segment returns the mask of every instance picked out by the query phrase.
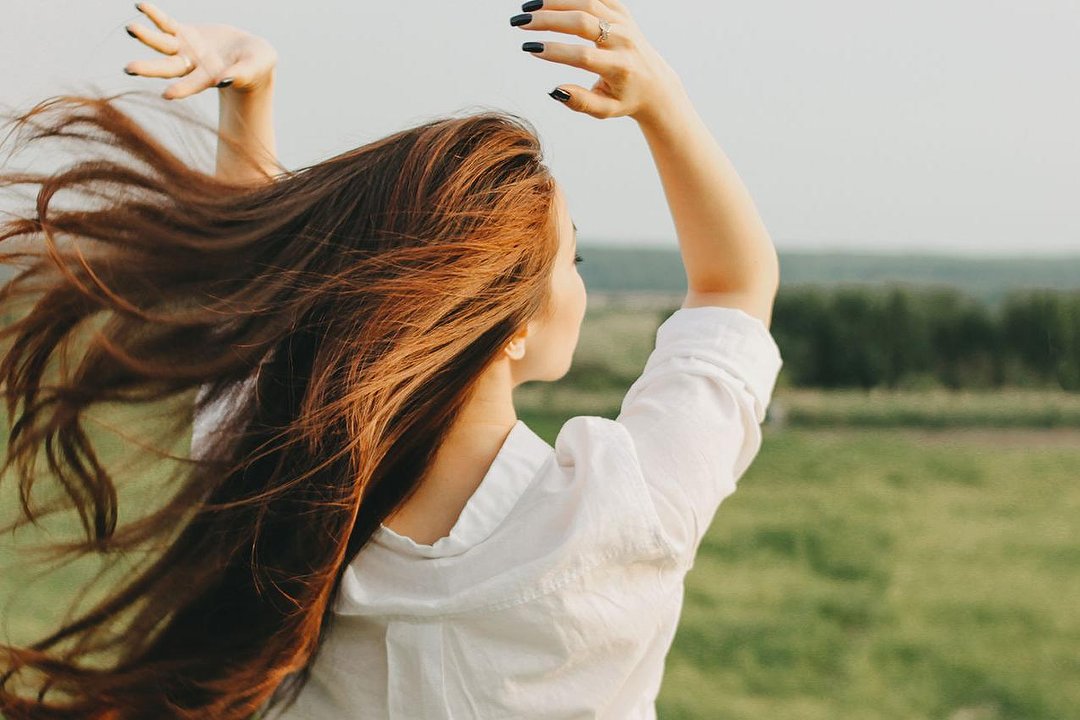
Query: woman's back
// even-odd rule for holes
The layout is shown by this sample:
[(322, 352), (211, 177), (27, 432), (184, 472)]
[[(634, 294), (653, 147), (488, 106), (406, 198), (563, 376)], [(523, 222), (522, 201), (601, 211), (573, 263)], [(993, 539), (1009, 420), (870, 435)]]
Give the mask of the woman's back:
[(554, 448), (519, 420), (449, 534), (430, 545), (419, 544), (382, 526), (345, 571), (327, 638), (297, 701), (280, 718), (376, 717), (381, 718), (651, 718), (682, 604), (683, 580), (706, 527), (760, 447), (760, 427), (782, 360), (762, 322), (732, 307), (680, 308), (661, 327), (644, 373), (628, 391), (617, 420), (588, 416), (573, 417), (561, 427)]

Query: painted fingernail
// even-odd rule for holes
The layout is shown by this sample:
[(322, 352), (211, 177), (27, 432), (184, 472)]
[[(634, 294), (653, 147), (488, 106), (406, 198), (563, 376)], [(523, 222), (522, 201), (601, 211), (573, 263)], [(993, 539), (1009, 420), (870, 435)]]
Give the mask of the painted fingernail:
[(544, 44), (540, 42), (531, 41), (523, 43), (522, 50), (527, 52), (536, 53), (542, 52), (544, 49)]
[(135, 5), (136, 10), (142, 12), (141, 2), (137, 2), (133, 5)]
[(125, 73), (129, 75), (134, 75), (138, 74), (134, 72), (125, 67), (124, 70)]
[(126, 26), (125, 25), (125, 29), (127, 33), (130, 36), (137, 39), (137, 35), (132, 31), (130, 27)]
[(520, 26), (528, 24), (532, 21), (533, 17), (530, 13), (524, 13), (511, 17), (510, 22), (511, 26)]
[(523, 4), (522, 8), (521, 8), (523, 12), (532, 12), (541, 9), (543, 6), (543, 0), (531, 0)]
[(234, 78), (225, 78), (215, 86), (219, 88), (227, 87), (234, 82)]
[(565, 102), (569, 100), (571, 96), (568, 92), (559, 88), (555, 88), (549, 95), (553, 98), (561, 102)]

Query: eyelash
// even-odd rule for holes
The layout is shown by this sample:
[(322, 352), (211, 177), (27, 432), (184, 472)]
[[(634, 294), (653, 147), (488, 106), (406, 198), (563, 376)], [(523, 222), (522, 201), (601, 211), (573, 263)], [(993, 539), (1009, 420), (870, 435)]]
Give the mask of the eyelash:
[(575, 264), (582, 262), (583, 260), (582, 256), (580, 254), (576, 254), (575, 257)]

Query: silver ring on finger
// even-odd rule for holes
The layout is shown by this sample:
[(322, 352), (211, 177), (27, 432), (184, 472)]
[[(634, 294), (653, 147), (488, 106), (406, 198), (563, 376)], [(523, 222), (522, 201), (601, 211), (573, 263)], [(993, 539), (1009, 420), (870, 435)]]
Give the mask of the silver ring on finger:
[(594, 42), (599, 46), (603, 44), (608, 39), (610, 31), (611, 25), (609, 22), (603, 19), (599, 19), (599, 23), (600, 31), (599, 35)]

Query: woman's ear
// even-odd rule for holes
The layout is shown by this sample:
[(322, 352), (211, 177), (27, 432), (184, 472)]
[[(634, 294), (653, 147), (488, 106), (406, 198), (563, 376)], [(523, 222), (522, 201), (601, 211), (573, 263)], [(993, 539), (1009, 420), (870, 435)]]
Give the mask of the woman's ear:
[(510, 358), (516, 360), (520, 360), (525, 356), (526, 339), (531, 329), (531, 320), (526, 326), (515, 334), (505, 347), (505, 351)]

